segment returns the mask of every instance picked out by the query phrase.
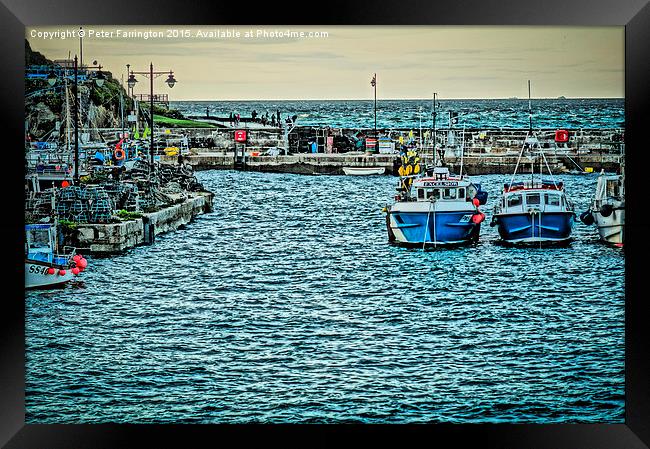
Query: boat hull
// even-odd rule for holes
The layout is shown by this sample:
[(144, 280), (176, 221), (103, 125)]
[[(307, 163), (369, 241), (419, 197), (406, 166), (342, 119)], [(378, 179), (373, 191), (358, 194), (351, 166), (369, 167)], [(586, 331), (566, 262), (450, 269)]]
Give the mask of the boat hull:
[(595, 223), (597, 227), (601, 240), (607, 243), (612, 244), (619, 245), (623, 244), (624, 240), (625, 208), (620, 208), (618, 209), (613, 209), (610, 215), (606, 217), (599, 212), (594, 212), (593, 214)]
[(56, 272), (52, 275), (48, 274), (48, 269), (52, 266), (45, 264), (26, 261), (25, 264), (25, 288), (53, 287), (60, 286), (73, 279), (74, 275), (70, 269), (66, 269), (66, 275), (59, 275), (59, 269), (55, 268)]
[(381, 175), (385, 173), (385, 167), (371, 167), (367, 168), (363, 167), (343, 167), (343, 172), (347, 175), (367, 176), (374, 175)]
[(477, 241), (480, 233), (480, 225), (472, 222), (473, 211), (463, 210), (461, 211), (433, 211), (429, 212), (395, 211), (390, 211), (387, 218), (389, 239), (395, 243), (406, 246), (458, 245), (471, 243)]
[(539, 212), (535, 214), (526, 213), (506, 214), (499, 214), (495, 215), (495, 220), (501, 239), (509, 243), (559, 243), (569, 241), (575, 220), (574, 212)]

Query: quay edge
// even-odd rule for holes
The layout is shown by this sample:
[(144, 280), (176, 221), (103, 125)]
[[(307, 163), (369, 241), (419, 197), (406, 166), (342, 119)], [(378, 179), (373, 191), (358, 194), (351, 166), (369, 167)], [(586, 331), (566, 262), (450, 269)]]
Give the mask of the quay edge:
[[(370, 155), (346, 153), (348, 154), (302, 154), (274, 156), (246, 156), (244, 170), (249, 171), (311, 175), (344, 175), (343, 167), (384, 167), (386, 175), (396, 175), (400, 162), (399, 156), (394, 154), (380, 154)], [(598, 173), (601, 169), (610, 172), (616, 172), (620, 163), (619, 156), (612, 154), (598, 154), (566, 155), (559, 154), (547, 157), (550, 168), (555, 172), (571, 172), (578, 169), (574, 161), (583, 169), (588, 166)], [(517, 161), (517, 155), (493, 155), (465, 156), (463, 160), (463, 172), (471, 175), (496, 174), (508, 174), (514, 171)], [(198, 152), (184, 157), (184, 162), (190, 164), (196, 171), (213, 169), (226, 170), (236, 169), (234, 153)], [(445, 162), (452, 172), (458, 173), (460, 169), (460, 157), (445, 158)], [(425, 164), (433, 164), (432, 155), (422, 155), (422, 159)], [(177, 162), (175, 157), (162, 156), (162, 161), (171, 164)]]
[(214, 194), (210, 192), (193, 192), (187, 199), (182, 202), (151, 213), (143, 213), (141, 218), (116, 223), (104, 224), (78, 224), (76, 231), (70, 236), (66, 237), (66, 244), (78, 247), (82, 251), (88, 251), (92, 254), (115, 254), (140, 245), (154, 243), (156, 235), (176, 230), (193, 220), (196, 216), (212, 211), (212, 203)]

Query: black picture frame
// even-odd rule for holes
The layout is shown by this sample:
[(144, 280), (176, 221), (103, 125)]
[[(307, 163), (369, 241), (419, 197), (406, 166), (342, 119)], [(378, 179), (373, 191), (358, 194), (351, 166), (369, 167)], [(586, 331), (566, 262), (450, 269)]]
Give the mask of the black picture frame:
[[(10, 448), (36, 447), (61, 448), (74, 447), (175, 446), (192, 438), (206, 438), (214, 444), (223, 444), (223, 437), (236, 437), (239, 445), (251, 438), (264, 438), (263, 443), (275, 440), (303, 445), (326, 444), (351, 437), (363, 437), (366, 445), (396, 433), (405, 438), (422, 438), (426, 445), (452, 439), (455, 446), (518, 448), (641, 448), (650, 446), (650, 338), (644, 291), (650, 230), (645, 218), (644, 204), (650, 144), (645, 143), (650, 123), (650, 4), (645, 0), (583, 0), (577, 1), (543, 0), (472, 0), (429, 3), (411, 1), (372, 1), (289, 4), (285, 2), (246, 5), (233, 2), (196, 1), (183, 3), (169, 0), (116, 0), (96, 2), (73, 0), (45, 1), (3, 0), (0, 5), (2, 72), (0, 76), (0, 106), (5, 144), (3, 154), (4, 216), (0, 223), (5, 251), (2, 260), (3, 297), (0, 314), (0, 444)], [(626, 405), (625, 424), (512, 425), (508, 424), (396, 426), (257, 426), (251, 431), (250, 426), (110, 425), (25, 425), (24, 392), (25, 356), (24, 288), (22, 263), (23, 199), (16, 193), (23, 184), (23, 155), (17, 150), (22, 147), (24, 99), (24, 48), (25, 26), (73, 24), (206, 24), (365, 25), (625, 25), (625, 110), (627, 216), (625, 257), (626, 269), (626, 368), (625, 377)]]

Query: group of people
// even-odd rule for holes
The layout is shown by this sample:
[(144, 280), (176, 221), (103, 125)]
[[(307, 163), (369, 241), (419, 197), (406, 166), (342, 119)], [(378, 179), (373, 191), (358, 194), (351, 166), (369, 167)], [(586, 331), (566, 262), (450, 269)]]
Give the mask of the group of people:
[(279, 110), (276, 111), (276, 113), (271, 114), (270, 119), (268, 111), (258, 119), (258, 115), (257, 111), (253, 110), (251, 114), (251, 119), (252, 117), (253, 122), (258, 122), (265, 126), (270, 124), (272, 126), (279, 126), (281, 122), (281, 115)]
[[(264, 126), (269, 125), (275, 127), (275, 126), (280, 127), (282, 122), (281, 114), (279, 110), (269, 116), (268, 110), (265, 114), (261, 115), (254, 109), (251, 113), (252, 122), (260, 123)], [(235, 126), (239, 125), (241, 121), (241, 116), (239, 113), (231, 112), (228, 118), (229, 123)], [(297, 114), (292, 117), (288, 117), (284, 120), (287, 125), (290, 125), (297, 120)], [(210, 119), (209, 107), (206, 107), (206, 117)]]

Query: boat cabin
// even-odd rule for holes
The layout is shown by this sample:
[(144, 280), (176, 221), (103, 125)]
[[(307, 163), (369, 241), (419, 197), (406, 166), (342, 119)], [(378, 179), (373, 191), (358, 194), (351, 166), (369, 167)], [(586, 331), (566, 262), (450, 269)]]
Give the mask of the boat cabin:
[(51, 224), (42, 224), (29, 224), (25, 225), (25, 257), (29, 260), (44, 262), (57, 265), (64, 265), (67, 261), (67, 257), (56, 255), (56, 227)]
[(559, 182), (557, 184), (529, 187), (515, 188), (515, 183), (509, 189), (507, 184), (502, 197), (500, 207), (501, 211), (509, 213), (522, 213), (532, 209), (547, 212), (560, 212), (572, 209)]

